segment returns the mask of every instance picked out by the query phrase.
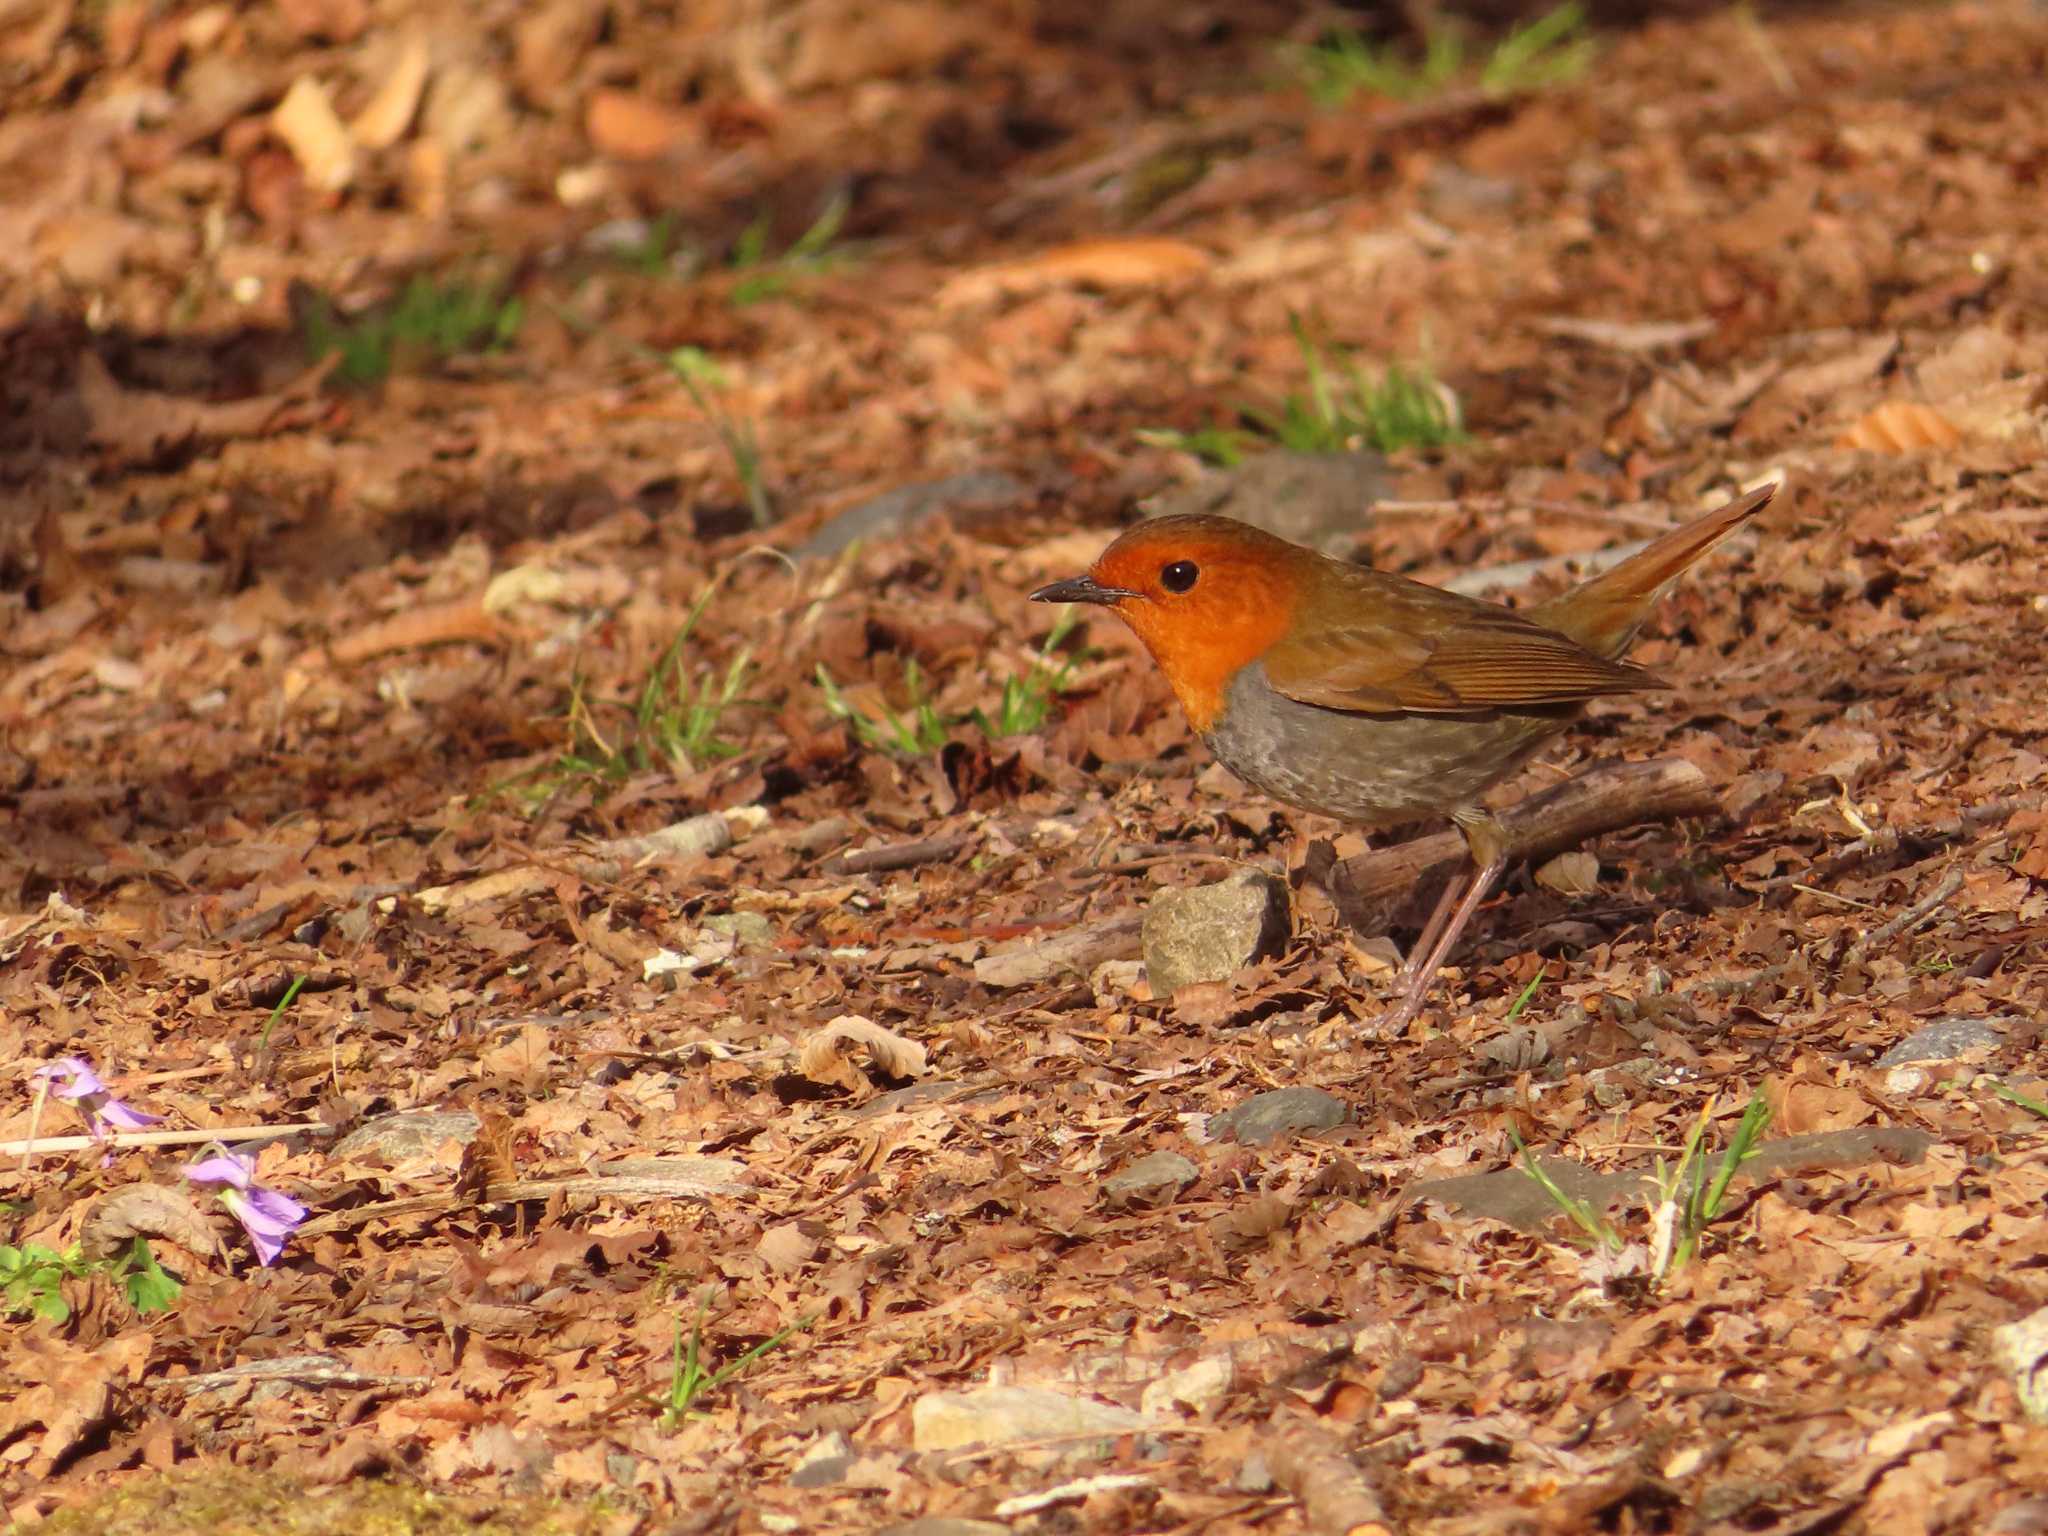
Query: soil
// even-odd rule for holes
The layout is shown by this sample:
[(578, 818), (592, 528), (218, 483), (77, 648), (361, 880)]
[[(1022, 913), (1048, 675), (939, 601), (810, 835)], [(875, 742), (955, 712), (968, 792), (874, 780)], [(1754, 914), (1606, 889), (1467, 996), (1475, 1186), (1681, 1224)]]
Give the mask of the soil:
[[(0, 1244), (81, 1253), (46, 1317), (12, 1291), (0, 1331), (0, 1509), (56, 1530), (1127, 1531), (2033, 1531), (2048, 1523), (2047, 1344), (2019, 1329), (2048, 1298), (2048, 847), (2048, 471), (2047, 11), (2021, 3), (1607, 13), (1587, 69), (1543, 90), (1317, 102), (1289, 60), (1338, 14), (1283, 6), (873, 3), (17, 3), (0, 35), (0, 1144)], [(1390, 949), (1415, 939), (1432, 884), (1361, 915), (1323, 888), (1359, 834), (1263, 799), (1210, 762), (1121, 626), (1026, 601), (1201, 469), (1184, 438), (1308, 390), (1303, 334), (1329, 363), (1422, 368), (1459, 407), (1462, 438), (1393, 452), (1330, 526), (1358, 557), (1433, 583), (1505, 566), (1517, 603), (1560, 588), (1580, 558), (1776, 478), (1772, 508), (1668, 597), (1633, 654), (1675, 686), (1598, 705), (1503, 801), (1613, 759), (1677, 758), (1700, 772), (1714, 809), (1629, 825), (1509, 876), (1414, 1027), (1382, 1039)], [(1152, 994), (1141, 922), (1155, 897), (1253, 867), (1288, 878), (1292, 928), (1225, 978)], [(1711, 1171), (1754, 1103), (1769, 1121), (1694, 1253), (1659, 1269), (1656, 1175), (1694, 1136)], [(213, 1138), (309, 1212), (271, 1265), (187, 1168)], [(101, 1146), (35, 1069), (68, 1057), (158, 1124)], [(105, 1264), (141, 1237), (182, 1291), (145, 1315)], [(1584, 1199), (1594, 1238), (1522, 1169), (1525, 1147)]]

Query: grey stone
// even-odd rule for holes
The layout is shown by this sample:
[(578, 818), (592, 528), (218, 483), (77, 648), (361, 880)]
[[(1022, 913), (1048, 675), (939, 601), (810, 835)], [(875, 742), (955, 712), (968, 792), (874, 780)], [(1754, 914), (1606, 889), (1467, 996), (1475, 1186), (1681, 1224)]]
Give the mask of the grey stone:
[(1199, 513), (1227, 516), (1335, 556), (1351, 555), (1368, 523), (1369, 509), (1390, 491), (1384, 459), (1372, 453), (1311, 454), (1276, 448), (1231, 467), (1213, 470), (1197, 480), (1160, 493), (1139, 508), (1146, 517)]
[(1424, 177), (1423, 190), (1438, 214), (1475, 214), (1496, 213), (1513, 208), (1524, 197), (1521, 184), (1474, 173), (1448, 159), (1439, 159)]
[(895, 488), (834, 515), (791, 553), (795, 559), (835, 556), (859, 540), (901, 535), (927, 519), (940, 514), (1017, 502), (1032, 494), (1022, 482), (1001, 471), (978, 471)]
[(1233, 1139), (1243, 1145), (1262, 1145), (1289, 1134), (1327, 1130), (1348, 1122), (1351, 1110), (1343, 1101), (1322, 1090), (1302, 1085), (1263, 1092), (1208, 1119), (1207, 1134), (1214, 1140)]
[(379, 1156), (394, 1164), (427, 1154), (451, 1139), (466, 1145), (474, 1140), (480, 1129), (480, 1118), (469, 1112), (418, 1111), (389, 1114), (366, 1122), (336, 1144), (330, 1155), (336, 1159)]
[(592, 1166), (586, 1171), (606, 1193), (652, 1197), (702, 1198), (714, 1194), (746, 1193), (745, 1165), (737, 1160), (710, 1156), (677, 1154), (616, 1159)]
[(1243, 870), (1222, 881), (1202, 887), (1163, 893), (1154, 899), (1145, 914), (1141, 931), (1147, 974), (1154, 996), (1163, 999), (1188, 984), (1224, 981), (1255, 960), (1279, 953), (1291, 935), (1290, 895), (1285, 881), (1265, 871)]
[[(1762, 1143), (1738, 1171), (1735, 1182), (1760, 1180), (1779, 1173), (1859, 1166), (1880, 1161), (1916, 1163), (1938, 1139), (1926, 1132), (1900, 1127), (1861, 1127), (1847, 1130), (1804, 1134)], [(1534, 1234), (1564, 1214), (1537, 1182), (1518, 1165), (1489, 1173), (1425, 1181), (1409, 1187), (1411, 1200), (1438, 1200), (1464, 1215), (1496, 1220)], [(1540, 1166), (1562, 1191), (1599, 1212), (1630, 1198), (1650, 1199), (1650, 1168), (1602, 1174), (1569, 1159), (1538, 1156)], [(1717, 1147), (1707, 1152), (1710, 1166), (1719, 1158)]]
[(1233, 1488), (1242, 1493), (1262, 1495), (1270, 1492), (1276, 1484), (1263, 1451), (1253, 1451), (1246, 1457), (1233, 1480)]
[(842, 1482), (857, 1458), (845, 1434), (834, 1431), (818, 1437), (803, 1453), (789, 1480), (790, 1487), (813, 1488), (830, 1486)]
[(933, 1392), (920, 1397), (912, 1408), (913, 1448), (920, 1452), (952, 1450), (974, 1445), (995, 1446), (1021, 1441), (1102, 1435), (1105, 1440), (1144, 1429), (1148, 1420), (1129, 1409), (1042, 1388), (994, 1385), (966, 1392)]
[(700, 926), (715, 933), (730, 935), (739, 950), (751, 952), (774, 950), (776, 946), (776, 932), (771, 920), (764, 914), (750, 910), (708, 916), (702, 919)]
[(2004, 1043), (2005, 1035), (1998, 1021), (1981, 1017), (1948, 1016), (1934, 1020), (1895, 1044), (1881, 1055), (1876, 1066), (1886, 1068), (1917, 1062), (1954, 1060), (1975, 1049), (1996, 1049)]
[(1104, 1193), (1113, 1199), (1122, 1199), (1157, 1190), (1173, 1190), (1195, 1179), (1200, 1171), (1192, 1161), (1174, 1152), (1161, 1150), (1150, 1154), (1103, 1181)]

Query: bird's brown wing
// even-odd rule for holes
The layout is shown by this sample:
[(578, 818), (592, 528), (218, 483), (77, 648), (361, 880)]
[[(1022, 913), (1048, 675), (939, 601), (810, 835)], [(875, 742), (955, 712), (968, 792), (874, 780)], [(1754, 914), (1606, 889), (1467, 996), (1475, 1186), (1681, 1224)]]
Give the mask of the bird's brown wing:
[[(1598, 696), (1667, 686), (1644, 669), (1598, 656), (1571, 639), (1508, 610), (1375, 573), (1361, 573), (1399, 584), (1378, 590), (1369, 604), (1347, 604), (1348, 616), (1336, 625), (1302, 625), (1300, 635), (1276, 643), (1263, 657), (1268, 682), (1280, 693), (1301, 702), (1360, 713), (1441, 712), (1568, 703)], [(1373, 614), (1369, 620), (1356, 617), (1362, 607)]]

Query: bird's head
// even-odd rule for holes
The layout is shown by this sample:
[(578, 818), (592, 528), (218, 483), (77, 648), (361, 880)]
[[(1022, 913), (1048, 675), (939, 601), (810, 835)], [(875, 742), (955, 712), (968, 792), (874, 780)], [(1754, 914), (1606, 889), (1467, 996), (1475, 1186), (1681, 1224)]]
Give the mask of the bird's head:
[(1035, 601), (1088, 603), (1109, 608), (1132, 629), (1158, 663), (1197, 731), (1207, 731), (1221, 714), (1230, 678), (1286, 636), (1311, 581), (1316, 555), (1236, 520), (1208, 515), (1179, 515), (1156, 518), (1125, 532), (1100, 555), (1085, 575), (1049, 584), (1030, 594)]

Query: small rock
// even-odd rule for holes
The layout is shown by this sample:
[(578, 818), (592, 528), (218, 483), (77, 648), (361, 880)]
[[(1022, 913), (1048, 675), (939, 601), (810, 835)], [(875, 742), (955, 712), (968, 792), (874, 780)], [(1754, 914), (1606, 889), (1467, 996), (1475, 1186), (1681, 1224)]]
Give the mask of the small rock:
[(2044, 1307), (2026, 1317), (1991, 1330), (1991, 1343), (1994, 1362), (2011, 1377), (2022, 1411), (2036, 1424), (2048, 1425), (2048, 1307)]
[(1263, 1452), (1255, 1451), (1246, 1457), (1233, 1481), (1234, 1488), (1239, 1492), (1256, 1495), (1263, 1495), (1271, 1492), (1274, 1486), (1274, 1479)]
[(1228, 1358), (1211, 1356), (1155, 1379), (1146, 1386), (1141, 1397), (1141, 1411), (1160, 1417), (1168, 1417), (1182, 1409), (1204, 1414), (1219, 1404), (1234, 1383), (1235, 1373)]
[(1474, 173), (1448, 159), (1439, 159), (1425, 176), (1423, 190), (1437, 216), (1496, 213), (1511, 209), (1522, 199), (1523, 189), (1518, 183)]
[(1193, 1162), (1177, 1153), (1162, 1150), (1148, 1155), (1103, 1182), (1103, 1191), (1113, 1201), (1128, 1200), (1139, 1195), (1156, 1191), (1172, 1192), (1195, 1179), (1200, 1171)]
[(1024, 483), (1001, 471), (979, 471), (896, 488), (837, 513), (792, 552), (795, 559), (835, 556), (858, 540), (902, 535), (933, 516), (997, 507), (1021, 501), (1030, 494)]
[[(1410, 1186), (1410, 1199), (1440, 1201), (1461, 1216), (1497, 1220), (1526, 1233), (1539, 1233), (1552, 1221), (1565, 1215), (1545, 1189), (1518, 1164), (1493, 1172), (1429, 1180)], [(1539, 1155), (1537, 1160), (1545, 1173), (1562, 1192), (1598, 1212), (1646, 1189), (1643, 1174), (1634, 1172), (1603, 1173), (1568, 1159)]]
[[(1908, 1127), (1859, 1127), (1840, 1131), (1806, 1133), (1761, 1143), (1735, 1174), (1738, 1185), (1759, 1182), (1779, 1174), (1862, 1166), (1878, 1162), (1917, 1163), (1937, 1138)], [(1492, 1172), (1428, 1180), (1409, 1186), (1408, 1199), (1439, 1201), (1461, 1215), (1493, 1219), (1529, 1233), (1539, 1232), (1564, 1212), (1518, 1162), (1513, 1166)], [(1538, 1155), (1544, 1173), (1566, 1194), (1598, 1211), (1631, 1198), (1649, 1202), (1651, 1168), (1599, 1172), (1571, 1159)]]
[(336, 1159), (379, 1157), (394, 1165), (427, 1154), (451, 1139), (467, 1146), (479, 1133), (480, 1118), (468, 1112), (421, 1111), (393, 1113), (366, 1122), (336, 1144), (330, 1155)]
[(1997, 1020), (1967, 1016), (1948, 1016), (1933, 1021), (1892, 1046), (1878, 1059), (1877, 1067), (1888, 1068), (1915, 1062), (1955, 1060), (1976, 1049), (1994, 1050), (2004, 1044), (2004, 1033)]
[(1291, 935), (1292, 916), (1287, 882), (1262, 870), (1244, 870), (1222, 881), (1207, 886), (1165, 893), (1154, 899), (1143, 918), (1142, 936), (1148, 979), (1155, 998), (1166, 999), (1178, 988), (1192, 983), (1225, 981), (1253, 961), (1278, 953)]
[(1143, 1429), (1148, 1421), (1129, 1409), (1038, 1387), (985, 1387), (969, 1392), (931, 1392), (918, 1399), (912, 1410), (913, 1449), (922, 1452), (949, 1450), (975, 1445), (994, 1446), (1020, 1441), (1100, 1434), (1108, 1439)]
[(744, 952), (773, 951), (776, 947), (775, 927), (766, 915), (751, 910), (715, 915), (702, 918), (702, 927), (716, 933), (730, 936), (738, 949)]
[(593, 1165), (587, 1170), (621, 1192), (630, 1191), (657, 1197), (704, 1198), (712, 1194), (737, 1194), (746, 1192), (745, 1165), (733, 1159), (683, 1154), (626, 1158)]
[(841, 1482), (857, 1458), (845, 1434), (835, 1431), (820, 1436), (804, 1452), (789, 1479), (790, 1486), (798, 1488), (826, 1487)]
[(1209, 1118), (1207, 1129), (1211, 1140), (1233, 1139), (1242, 1145), (1263, 1145), (1288, 1134), (1326, 1130), (1346, 1123), (1350, 1117), (1349, 1107), (1334, 1095), (1312, 1087), (1298, 1086), (1264, 1092)]
[(1196, 481), (1160, 493), (1140, 508), (1146, 517), (1198, 513), (1230, 517), (1331, 555), (1344, 556), (1354, 552), (1372, 505), (1389, 494), (1384, 459), (1372, 453), (1316, 454), (1272, 449), (1231, 468), (1212, 470)]
[(1510, 1028), (1478, 1044), (1477, 1055), (1503, 1070), (1516, 1072), (1532, 1070), (1548, 1061), (1551, 1055), (1551, 1043), (1539, 1030), (1524, 1025)]
[(2030, 1497), (2004, 1507), (1984, 1528), (1985, 1536), (2048, 1536), (2048, 1497)]

